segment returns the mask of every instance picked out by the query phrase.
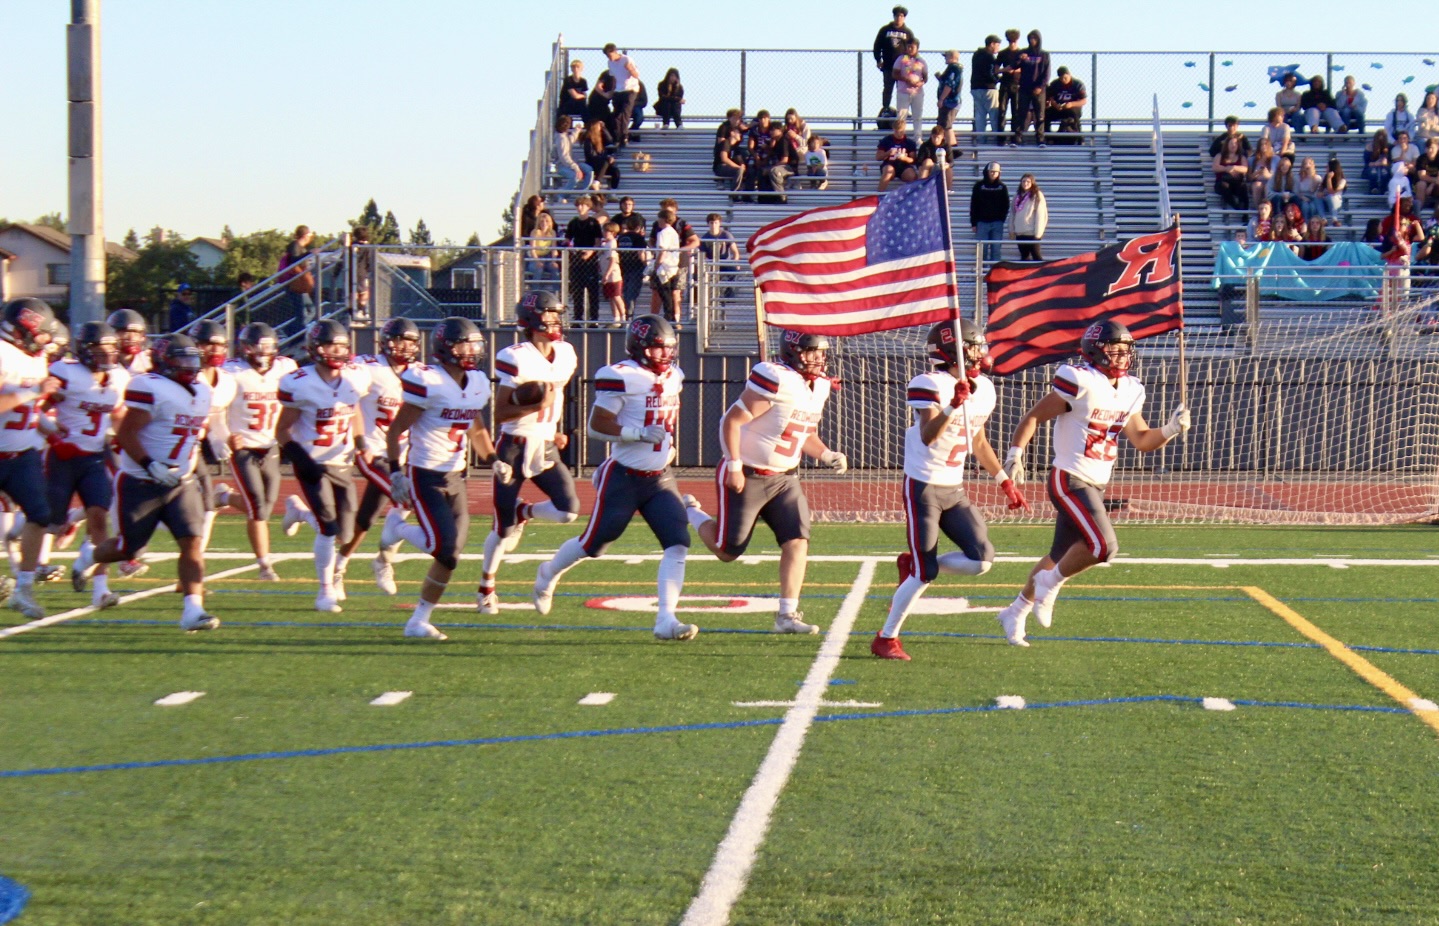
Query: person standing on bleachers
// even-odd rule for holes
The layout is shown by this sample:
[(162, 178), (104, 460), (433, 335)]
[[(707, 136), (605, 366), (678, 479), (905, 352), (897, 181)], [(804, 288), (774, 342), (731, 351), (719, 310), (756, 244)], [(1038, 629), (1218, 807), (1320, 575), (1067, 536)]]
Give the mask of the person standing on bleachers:
[(1001, 180), (1001, 165), (996, 161), (986, 165), (984, 175), (973, 187), (970, 206), (970, 224), (976, 240), (984, 242), (984, 262), (993, 263), (1001, 260), (1001, 248), (1010, 207), (1010, 195), (1007, 187)]
[[(1019, 46), (1020, 31), (1016, 29), (1007, 29), (1004, 34), (1008, 45), (997, 53), (998, 97), (999, 114), (997, 128), (1002, 133), (1007, 119), (1012, 127), (1018, 117), (1019, 80), (1020, 76), (1019, 58), (1024, 50)], [(1002, 143), (997, 137), (996, 144)]]
[(1040, 147), (1045, 147), (1046, 92), (1050, 78), (1050, 61), (1048, 53), (1043, 50), (1041, 32), (1034, 28), (1027, 35), (1028, 46), (1018, 56), (1019, 80), (1017, 110), (1013, 130), (1013, 146), (1019, 145), (1032, 120), (1035, 127), (1037, 142)]
[(892, 9), (893, 20), (879, 30), (874, 43), (873, 52), (877, 68), (881, 71), (883, 82), (882, 106), (886, 108), (891, 106), (895, 81), (894, 65), (904, 52), (907, 44), (915, 39), (914, 33), (905, 25), (908, 10), (902, 6), (897, 6)]
[(925, 89), (929, 76), (927, 64), (919, 55), (919, 41), (912, 38), (906, 45), (905, 52), (894, 64), (894, 79), (897, 87), (896, 106), (898, 116), (907, 120), (917, 135), (922, 134), (922, 121)]
[(597, 322), (599, 317), (600, 286), (601, 282), (597, 249), (602, 237), (602, 230), (598, 221), (590, 214), (590, 201), (582, 196), (575, 204), (576, 216), (567, 224), (565, 234), (567, 247), (574, 249), (569, 252), (569, 294), (575, 320)]
[(987, 130), (995, 133), (994, 144), (1002, 144), (1003, 112), (1000, 103), (999, 49), (1002, 42), (996, 35), (988, 35), (985, 40), (985, 44), (973, 53), (972, 60), (970, 84), (973, 107), (972, 129), (976, 146), (981, 143), (981, 133)]
[(627, 144), (629, 132), (640, 87), (640, 71), (631, 58), (619, 51), (614, 43), (607, 43), (602, 50), (609, 62), (607, 70), (613, 81), (613, 93), (612, 102), (614, 118), (614, 127), (618, 146), (622, 149)]
[(960, 104), (960, 96), (963, 80), (963, 69), (959, 62), (959, 51), (949, 49), (944, 56), (946, 67), (936, 78), (940, 86), (936, 99), (937, 123), (946, 130), (952, 129)]
[(1026, 172), (1022, 177), (1010, 214), (1009, 222), (1011, 235), (1019, 243), (1020, 261), (1043, 261), (1040, 243), (1047, 229), (1048, 217), (1047, 201), (1034, 176)]

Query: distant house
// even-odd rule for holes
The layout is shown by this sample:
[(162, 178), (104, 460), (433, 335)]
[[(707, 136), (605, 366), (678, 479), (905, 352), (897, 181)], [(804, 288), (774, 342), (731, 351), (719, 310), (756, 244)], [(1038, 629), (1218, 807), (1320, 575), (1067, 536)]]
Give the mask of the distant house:
[(9, 273), (9, 266), (17, 255), (0, 247), (0, 303), (10, 300)]
[[(0, 248), (14, 256), (4, 262), (8, 267), (6, 286), (7, 298), (35, 297), (54, 303), (66, 303), (69, 297), (71, 240), (68, 234), (46, 226), (30, 224), (15, 224), (0, 229)], [(135, 260), (139, 254), (118, 244), (106, 242), (106, 254), (110, 260)]]
[(199, 268), (209, 270), (219, 265), (228, 250), (228, 244), (222, 239), (206, 237), (196, 237), (190, 241), (188, 249), (196, 258)]

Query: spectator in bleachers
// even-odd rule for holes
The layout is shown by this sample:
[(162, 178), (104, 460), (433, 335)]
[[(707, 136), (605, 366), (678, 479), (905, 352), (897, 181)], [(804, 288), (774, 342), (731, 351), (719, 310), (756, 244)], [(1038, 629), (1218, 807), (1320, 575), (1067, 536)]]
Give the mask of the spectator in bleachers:
[(1390, 152), (1390, 159), (1392, 164), (1397, 166), (1401, 162), (1411, 167), (1417, 159), (1420, 150), (1410, 140), (1410, 135), (1408, 131), (1398, 131), (1395, 136), (1396, 141)]
[(587, 113), (587, 99), (589, 91), (588, 81), (583, 75), (583, 62), (579, 60), (572, 60), (569, 66), (569, 73), (562, 82), (557, 112), (575, 119), (583, 120)]
[(743, 188), (746, 169), (746, 158), (739, 128), (731, 125), (725, 136), (717, 141), (714, 147), (712, 169), (715, 176), (732, 182), (731, 189), (737, 191)]
[(1267, 137), (1261, 135), (1254, 154), (1250, 160), (1247, 176), (1250, 192), (1251, 206), (1257, 208), (1258, 204), (1266, 200), (1268, 182), (1272, 178), (1274, 165), (1277, 159), (1272, 145)]
[(1323, 179), (1318, 173), (1313, 157), (1306, 157), (1302, 159), (1295, 183), (1296, 200), (1300, 206), (1302, 214), (1306, 222), (1320, 213), (1321, 207), (1319, 201), (1321, 194)]
[(757, 147), (762, 147), (768, 144), (772, 122), (771, 115), (767, 109), (761, 109), (756, 114), (754, 122), (750, 124), (745, 133), (745, 140), (752, 152)]
[(1247, 160), (1252, 154), (1250, 143), (1246, 136), (1239, 129), (1239, 120), (1237, 116), (1232, 115), (1225, 117), (1225, 131), (1212, 140), (1209, 147), (1209, 156), (1213, 158), (1219, 154), (1226, 140), (1232, 137), (1238, 139), (1241, 153)]
[(745, 189), (749, 191), (759, 191), (765, 183), (765, 174), (769, 166), (769, 150), (773, 136), (771, 130), (775, 127), (767, 110), (760, 110), (746, 134), (747, 148), (745, 170)]
[(1019, 243), (1020, 261), (1043, 261), (1040, 244), (1047, 228), (1048, 214), (1046, 198), (1033, 175), (1026, 172), (1021, 178), (1009, 217), (1009, 229), (1011, 236)]
[(602, 238), (602, 230), (598, 221), (590, 214), (590, 201), (583, 196), (575, 202), (576, 214), (567, 225), (565, 235), (566, 245), (576, 250), (569, 251), (569, 293), (572, 310), (577, 321), (598, 321), (600, 293), (600, 277), (597, 250)]
[(589, 189), (594, 182), (594, 170), (588, 163), (577, 162), (573, 157), (572, 118), (569, 114), (561, 114), (557, 118), (552, 146), (552, 158), (557, 170), (565, 182), (565, 189), (573, 191)]
[(1001, 248), (1010, 207), (1010, 196), (1007, 186), (1001, 179), (1001, 165), (997, 162), (991, 162), (986, 165), (983, 177), (975, 183), (972, 190), (969, 214), (970, 224), (976, 240), (984, 242), (984, 261), (992, 263), (1001, 259)]
[(1310, 133), (1317, 133), (1321, 122), (1332, 131), (1342, 131), (1346, 128), (1344, 121), (1337, 110), (1333, 96), (1329, 93), (1321, 76), (1315, 75), (1310, 80), (1309, 88), (1301, 96), (1300, 107), (1303, 112), (1305, 125)]
[(740, 268), (740, 254), (736, 238), (723, 226), (723, 217), (718, 213), (712, 213), (707, 216), (707, 231), (700, 239), (700, 247), (707, 260), (715, 263), (717, 272), (722, 284), (720, 295), (724, 298), (731, 298), (734, 293), (732, 282)]
[(1331, 224), (1337, 227), (1343, 225), (1339, 215), (1343, 205), (1347, 182), (1342, 164), (1337, 157), (1330, 157), (1324, 177), (1319, 201), (1321, 212)]
[(602, 192), (595, 192), (589, 196), (591, 207), (591, 213), (600, 224), (602, 228), (610, 219), (608, 211), (608, 199), (606, 194)]
[(784, 127), (790, 142), (796, 150), (801, 151), (805, 150), (811, 133), (804, 119), (800, 117), (796, 109), (792, 107), (787, 109), (784, 118)]
[(613, 123), (611, 112), (611, 104), (613, 96), (614, 80), (608, 72), (603, 72), (597, 80), (594, 88), (590, 93), (587, 102), (584, 120), (586, 128), (593, 124), (598, 123), (605, 125), (607, 129), (612, 131)]
[(1408, 175), (1408, 165), (1402, 161), (1394, 161), (1391, 170), (1391, 177), (1386, 192), (1386, 204), (1392, 209), (1396, 202), (1403, 199), (1410, 199), (1413, 195), (1412, 183)]
[(1304, 123), (1304, 118), (1301, 106), (1301, 95), (1297, 90), (1298, 76), (1292, 72), (1284, 74), (1281, 80), (1282, 87), (1280, 91), (1276, 92), (1275, 99), (1276, 107), (1281, 110), (1283, 121), (1295, 130), (1302, 130)]
[(621, 229), (619, 224), (610, 220), (603, 225), (602, 254), (602, 290), (605, 300), (610, 303), (612, 319), (611, 327), (621, 327), (627, 316), (626, 305), (623, 293), (623, 280), (621, 256), (618, 247), (618, 237)]
[(622, 232), (617, 240), (617, 245), (620, 250), (620, 265), (623, 287), (623, 297), (628, 308), (636, 305), (644, 283), (645, 269), (649, 259), (646, 249), (648, 243), (644, 233), (644, 221), (638, 214), (632, 213), (621, 221)]
[[(666, 198), (660, 201), (659, 205), (662, 210), (667, 209), (671, 212), (672, 217), (670, 223), (674, 229), (681, 243), (687, 238), (691, 230), (691, 225), (679, 215), (679, 204), (674, 198)], [(659, 234), (659, 224), (657, 220), (652, 227), (651, 234), (651, 241), (657, 241)]]
[(620, 186), (621, 178), (614, 155), (615, 139), (603, 120), (597, 120), (587, 124), (584, 132), (582, 145), (585, 160), (593, 172), (592, 189), (599, 189), (606, 181), (612, 189)]
[(559, 253), (557, 249), (559, 242), (553, 217), (549, 212), (541, 212), (528, 236), (529, 246), (526, 252), (526, 275), (532, 281), (546, 282), (559, 280), (560, 275)]
[(1385, 122), (1385, 128), (1390, 138), (1397, 138), (1400, 132), (1412, 132), (1414, 125), (1414, 116), (1408, 109), (1408, 103), (1407, 94), (1399, 93), (1395, 99), (1395, 108), (1386, 115)]
[(1037, 28), (1027, 34), (1028, 47), (1020, 53), (1018, 60), (1020, 70), (1019, 83), (1018, 108), (1013, 129), (1013, 144), (1018, 147), (1032, 120), (1035, 127), (1037, 141), (1040, 147), (1045, 147), (1046, 94), (1050, 78), (1050, 61), (1048, 53), (1042, 49), (1042, 36)]
[(929, 138), (920, 145), (916, 154), (916, 163), (919, 179), (927, 179), (936, 168), (943, 171), (946, 188), (952, 188), (952, 163), (953, 157), (948, 130), (939, 125), (934, 125), (931, 129)]
[(1301, 257), (1306, 260), (1315, 260), (1323, 256), (1328, 249), (1329, 239), (1327, 232), (1327, 224), (1321, 216), (1313, 216), (1307, 220), (1304, 240), (1310, 244), (1301, 250)]
[(1366, 227), (1362, 237), (1362, 242), (1371, 246), (1382, 253), (1385, 249), (1383, 236), (1380, 232), (1381, 219), (1377, 218), (1369, 218), (1366, 223)]
[(897, 6), (892, 9), (893, 20), (879, 30), (874, 43), (873, 52), (876, 64), (882, 75), (883, 86), (882, 106), (887, 108), (891, 106), (895, 81), (894, 72), (894, 64), (903, 54), (907, 44), (915, 39), (914, 33), (906, 26), (907, 10), (904, 6)]
[(1019, 29), (1009, 29), (1004, 32), (1007, 44), (997, 55), (998, 65), (1000, 125), (1001, 131), (1007, 119), (1012, 129), (1019, 117), (1019, 93), (1020, 71), (1019, 59), (1025, 50), (1019, 45), (1020, 33)]
[(671, 209), (661, 208), (655, 224), (653, 259), (649, 269), (649, 274), (652, 297), (652, 310), (658, 311), (672, 323), (678, 323), (675, 298), (678, 281), (681, 240), (674, 226), (676, 215)]
[(636, 101), (640, 87), (640, 72), (633, 60), (619, 51), (614, 43), (607, 43), (602, 50), (608, 60), (608, 72), (612, 79), (613, 96), (611, 101), (614, 115), (616, 143), (623, 150), (627, 141)]
[(531, 235), (537, 223), (539, 215), (547, 211), (544, 197), (538, 194), (532, 194), (522, 207), (519, 219), (519, 225), (520, 237), (525, 238)]
[[(1412, 197), (1402, 197), (1399, 201), (1398, 216), (1392, 210), (1380, 221), (1379, 232), (1384, 248), (1382, 255), (1387, 265), (1387, 274), (1397, 282), (1400, 298), (1407, 296), (1410, 285), (1410, 268), (1414, 246), (1425, 239), (1425, 234), (1422, 225), (1414, 214)], [(1395, 164), (1397, 175), (1399, 165)]]
[(894, 78), (896, 90), (895, 108), (899, 117), (906, 119), (917, 134), (922, 133), (922, 121), (925, 87), (929, 77), (928, 65), (919, 55), (919, 41), (912, 38), (906, 45), (905, 53), (894, 63)]
[[(1284, 112), (1281, 107), (1273, 107), (1268, 114), (1268, 121), (1261, 131), (1261, 137), (1268, 139), (1276, 156), (1294, 155), (1295, 145), (1293, 138), (1293, 130), (1285, 120)], [(1277, 164), (1272, 166), (1277, 168)]]
[(947, 130), (952, 128), (961, 100), (960, 96), (963, 80), (963, 69), (959, 62), (959, 51), (950, 49), (943, 54), (947, 66), (936, 78), (939, 85), (936, 101), (937, 123)]
[(1072, 133), (1070, 137), (1061, 137), (1056, 144), (1080, 144), (1081, 140), (1074, 135), (1080, 134), (1082, 109), (1087, 99), (1086, 87), (1074, 77), (1066, 66), (1061, 66), (1056, 70), (1057, 78), (1048, 85), (1046, 105), (1046, 129), (1052, 123), (1057, 123), (1060, 133)]
[(1265, 195), (1274, 207), (1276, 213), (1283, 212), (1289, 203), (1298, 201), (1297, 178), (1293, 169), (1293, 157), (1286, 155), (1281, 155), (1276, 163), (1273, 173), (1267, 185)]
[(908, 137), (908, 129), (904, 118), (897, 118), (891, 133), (882, 138), (877, 148), (876, 160), (881, 162), (880, 177), (877, 189), (881, 192), (885, 191), (892, 180), (897, 177), (903, 182), (911, 182), (917, 178), (916, 167), (917, 144)]
[(1248, 161), (1241, 149), (1238, 136), (1231, 135), (1224, 138), (1222, 150), (1215, 155), (1212, 161), (1212, 169), (1215, 176), (1215, 191), (1229, 208), (1244, 211), (1249, 208), (1249, 198), (1247, 194), (1246, 181), (1248, 170)]
[(1429, 90), (1425, 95), (1423, 104), (1415, 114), (1414, 137), (1417, 143), (1421, 145), (1425, 144), (1430, 138), (1439, 137), (1439, 94)]
[(1369, 181), (1369, 194), (1377, 194), (1386, 189), (1390, 178), (1391, 168), (1390, 152), (1392, 147), (1388, 133), (1384, 128), (1376, 130), (1372, 139), (1366, 146), (1364, 153), (1364, 161), (1363, 176)]
[(986, 130), (994, 132), (994, 144), (1002, 144), (1003, 112), (1000, 105), (1000, 82), (998, 53), (1001, 45), (1000, 38), (991, 34), (986, 37), (984, 45), (972, 54), (970, 86), (973, 105), (972, 129), (976, 146), (981, 143), (980, 134)]
[(690, 299), (692, 305), (694, 277), (691, 271), (694, 265), (695, 255), (700, 249), (700, 235), (691, 227), (681, 239), (679, 268), (674, 295), (674, 317), (677, 325), (688, 320), (683, 308), (686, 299)]
[(1246, 226), (1246, 237), (1251, 241), (1255, 242), (1272, 241), (1272, 232), (1273, 208), (1268, 201), (1262, 201), (1257, 208), (1254, 215)]
[(659, 99), (655, 106), (655, 114), (661, 121), (661, 128), (668, 128), (672, 120), (677, 128), (683, 128), (682, 107), (685, 102), (683, 86), (677, 69), (669, 68), (658, 88)]
[(1293, 242), (1302, 242), (1303, 236), (1299, 229), (1292, 224), (1283, 210), (1275, 210), (1271, 221), (1270, 237), (1266, 240), (1278, 243), (1291, 243), (1291, 249), (1297, 253), (1297, 249), (1292, 247)]
[(741, 110), (732, 108), (727, 111), (725, 120), (716, 130), (716, 140), (722, 140), (727, 136), (730, 129), (735, 129), (739, 131), (742, 138), (747, 132), (749, 127), (744, 122)]
[(1365, 119), (1367, 108), (1367, 97), (1357, 84), (1356, 79), (1353, 75), (1348, 75), (1335, 99), (1335, 107), (1344, 123), (1344, 131), (1353, 130), (1361, 133), (1365, 132)]
[(772, 125), (770, 143), (766, 149), (765, 176), (769, 187), (775, 195), (767, 201), (781, 204), (787, 203), (786, 188), (788, 179), (800, 170), (801, 156), (784, 127), (780, 125)]
[(640, 136), (633, 134), (643, 126), (645, 118), (645, 108), (650, 105), (647, 87), (642, 80), (637, 82), (637, 88), (629, 126), (629, 134), (626, 139), (626, 143), (631, 140), (638, 141)]
[(638, 217), (643, 227), (644, 217), (635, 211), (634, 206), (634, 200), (631, 196), (625, 195), (620, 198), (619, 203), (619, 212), (614, 218), (621, 226), (621, 232), (623, 232), (630, 218), (634, 217)]
[(808, 182), (808, 188), (822, 190), (827, 189), (828, 162), (827, 143), (823, 137), (816, 135), (810, 135), (804, 157), (805, 172), (807, 177), (812, 178)]
[(1431, 199), (1439, 200), (1439, 136), (1429, 137), (1424, 152), (1415, 160), (1411, 181), (1414, 188), (1414, 198), (1417, 211), (1422, 211), (1426, 207)]

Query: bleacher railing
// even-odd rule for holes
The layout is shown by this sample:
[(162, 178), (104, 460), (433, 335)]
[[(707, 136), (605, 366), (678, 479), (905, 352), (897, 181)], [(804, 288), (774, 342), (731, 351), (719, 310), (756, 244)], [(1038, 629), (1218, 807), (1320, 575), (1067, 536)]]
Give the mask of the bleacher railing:
[(561, 86), (566, 72), (563, 36), (559, 36), (552, 46), (550, 65), (545, 73), (542, 94), (537, 103), (536, 121), (530, 135), (526, 160), (522, 166), (521, 181), (512, 205), (513, 215), (519, 216), (523, 205), (531, 195), (542, 192), (550, 169), (553, 137), (553, 127)]

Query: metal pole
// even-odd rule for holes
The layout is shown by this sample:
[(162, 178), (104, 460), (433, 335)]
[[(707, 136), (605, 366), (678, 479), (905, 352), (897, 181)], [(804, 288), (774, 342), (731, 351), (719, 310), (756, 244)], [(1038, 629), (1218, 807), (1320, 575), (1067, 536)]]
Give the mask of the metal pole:
[(1209, 77), (1208, 84), (1209, 88), (1208, 95), (1208, 126), (1207, 131), (1214, 132), (1215, 108), (1215, 53), (1211, 52), (1208, 57), (1209, 73)]
[(856, 54), (857, 73), (856, 78), (856, 119), (854, 128), (857, 132), (863, 128), (864, 111), (863, 88), (865, 68), (864, 63), (864, 52), (859, 50)]
[(1091, 53), (1091, 67), (1089, 97), (1091, 112), (1091, 132), (1097, 131), (1098, 112), (1097, 107), (1098, 86), (1097, 75), (1097, 63), (1098, 57), (1097, 53)]
[(72, 21), (67, 27), (69, 143), (69, 210), (68, 231), (71, 237), (70, 319), (73, 325), (104, 318), (106, 264), (103, 213), (103, 182), (100, 41), (100, 0), (71, 0)]
[(746, 104), (747, 84), (747, 52), (741, 49), (740, 56), (740, 91), (739, 95), (741, 112), (747, 114), (749, 111)]

